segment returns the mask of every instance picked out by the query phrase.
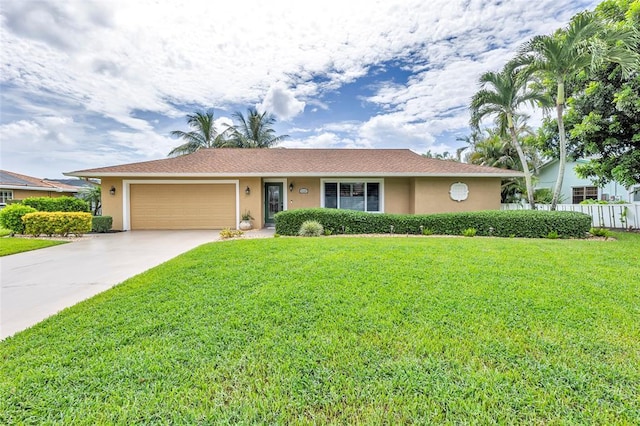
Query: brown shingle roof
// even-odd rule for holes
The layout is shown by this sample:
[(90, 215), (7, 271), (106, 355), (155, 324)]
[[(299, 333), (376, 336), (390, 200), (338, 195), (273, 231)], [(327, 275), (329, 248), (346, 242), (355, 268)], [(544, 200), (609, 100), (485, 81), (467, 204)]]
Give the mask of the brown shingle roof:
[(38, 190), (42, 190), (58, 192), (78, 192), (78, 188), (74, 186), (52, 180), (41, 179), (4, 170), (0, 170), (0, 187), (12, 189)]
[(71, 176), (95, 177), (108, 176), (293, 176), (482, 176), (496, 176), (509, 177), (523, 175), (516, 171), (427, 158), (406, 149), (244, 149), (222, 148), (224, 149), (203, 149), (191, 154), (172, 158), (76, 171), (64, 174)]

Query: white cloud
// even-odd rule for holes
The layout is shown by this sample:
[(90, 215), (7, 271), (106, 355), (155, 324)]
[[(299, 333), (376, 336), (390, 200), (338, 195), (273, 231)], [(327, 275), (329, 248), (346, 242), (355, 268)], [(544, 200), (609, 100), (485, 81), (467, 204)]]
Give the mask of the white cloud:
[(271, 86), (268, 90), (262, 103), (256, 105), (257, 110), (261, 112), (268, 111), (272, 113), (278, 118), (282, 120), (287, 121), (304, 111), (305, 103), (297, 100), (292, 92), (284, 84), (279, 82)]
[[(334, 105), (326, 99), (327, 93), (368, 74), (372, 68), (393, 60), (414, 72), (409, 81), (378, 82), (379, 90), (365, 101), (379, 109), (374, 117), (346, 125), (344, 117), (331, 118), (335, 125), (313, 122), (308, 138), (286, 142), (313, 145), (325, 143), (329, 146), (393, 146), (429, 148), (443, 132), (463, 130), (469, 121), (465, 107), (477, 87), (476, 82), (481, 72), (500, 68), (520, 44), (534, 34), (548, 33), (564, 24), (576, 11), (594, 7), (597, 0), (509, 0), (461, 0), (345, 1), (301, 2), (296, 0), (235, 2), (129, 0), (60, 2), (56, 0), (3, 0), (0, 15), (0, 35), (3, 51), (0, 69), (3, 103), (16, 109), (11, 117), (3, 111), (2, 123), (21, 127), (22, 143), (36, 151), (46, 150), (50, 139), (72, 159), (67, 147), (73, 146), (91, 162), (93, 148), (125, 147), (129, 162), (149, 158), (150, 153), (162, 157), (170, 139), (154, 130), (160, 127), (134, 112), (145, 111), (172, 118), (185, 116), (179, 108), (188, 105), (228, 110), (239, 105), (258, 105), (295, 127), (305, 127), (304, 115), (329, 116)], [(59, 116), (74, 118), (67, 127), (47, 124), (37, 118)], [(12, 127), (0, 127), (3, 145), (10, 138)], [(71, 167), (61, 159), (59, 167), (66, 171)]]

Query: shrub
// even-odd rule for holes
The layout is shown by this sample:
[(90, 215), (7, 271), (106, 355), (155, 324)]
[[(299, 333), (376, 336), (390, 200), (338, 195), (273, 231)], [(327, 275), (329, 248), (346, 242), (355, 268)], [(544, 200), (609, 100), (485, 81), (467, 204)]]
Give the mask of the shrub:
[(431, 229), (427, 228), (424, 228), (421, 224), (420, 228), (421, 230), (421, 234), (426, 236), (433, 235), (433, 231)]
[(317, 221), (305, 221), (301, 226), (298, 232), (298, 236), (309, 237), (317, 237), (323, 235), (324, 229), (322, 225)]
[(422, 234), (426, 228), (437, 235), (461, 235), (465, 229), (475, 228), (478, 235), (482, 236), (540, 238), (545, 238), (551, 230), (567, 237), (584, 238), (591, 227), (591, 217), (585, 213), (563, 211), (511, 210), (429, 214), (421, 215), (375, 214), (346, 210), (316, 208), (281, 211), (275, 215), (276, 232), (282, 235), (297, 235), (303, 222), (310, 220), (319, 222), (324, 228), (334, 234), (378, 234), (389, 233), (392, 228), (396, 234)]
[(241, 230), (233, 230), (229, 228), (224, 228), (226, 229), (221, 230), (219, 235), (221, 239), (226, 239), (238, 237), (242, 236), (245, 233)]
[(477, 233), (477, 230), (474, 228), (468, 228), (463, 231), (462, 235), (466, 237), (475, 237)]
[(74, 197), (64, 196), (55, 198), (43, 197), (33, 197), (27, 198), (22, 201), (22, 204), (32, 207), (41, 212), (90, 212), (90, 204), (83, 200)]
[(611, 235), (611, 233), (609, 229), (605, 228), (596, 228), (594, 227), (590, 229), (589, 233), (594, 236), (601, 237), (605, 237), (605, 239), (608, 239)]
[(92, 225), (91, 230), (92, 232), (103, 233), (109, 232), (112, 228), (112, 216), (92, 216)]
[(92, 227), (92, 217), (90, 213), (86, 212), (33, 212), (23, 216), (22, 220), (25, 226), (25, 233), (30, 235), (37, 236), (44, 234), (49, 236), (58, 235), (67, 236), (71, 234), (78, 236), (86, 233), (90, 231)]
[(36, 211), (34, 208), (20, 204), (11, 204), (0, 210), (0, 227), (7, 229), (16, 234), (23, 234), (25, 230), (25, 226), (22, 220), (23, 216), (29, 213), (32, 213)]
[(551, 239), (558, 239), (559, 237), (559, 235), (557, 231), (551, 231), (547, 234), (546, 238)]

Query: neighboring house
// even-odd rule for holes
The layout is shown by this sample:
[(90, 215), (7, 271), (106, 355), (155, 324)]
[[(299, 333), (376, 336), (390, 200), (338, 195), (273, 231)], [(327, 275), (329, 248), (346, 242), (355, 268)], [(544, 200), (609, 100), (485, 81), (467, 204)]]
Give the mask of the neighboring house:
[(142, 229), (203, 229), (238, 228), (241, 214), (248, 211), (255, 218), (254, 227), (271, 226), (274, 222), (274, 214), (282, 210), (317, 207), (351, 209), (360, 211), (410, 214), (500, 209), (501, 179), (523, 175), (520, 172), (428, 158), (404, 149), (222, 149), (201, 149), (192, 154), (172, 158), (71, 172), (64, 175), (88, 178), (100, 178), (102, 186), (102, 214), (113, 216), (113, 228), (117, 230)]
[[(619, 201), (625, 201), (629, 202), (640, 201), (640, 187), (625, 188), (622, 184), (614, 181), (599, 187), (593, 184), (590, 179), (580, 178), (575, 171), (575, 167), (580, 164), (585, 164), (589, 160), (580, 159), (566, 163), (564, 177), (560, 195), (560, 204), (578, 204), (583, 201), (589, 199), (596, 200)], [(552, 191), (555, 186), (559, 167), (559, 161), (555, 159), (542, 165), (539, 170), (537, 176), (537, 182), (534, 189), (538, 189), (547, 188)]]
[(78, 192), (78, 187), (66, 184), (55, 180), (41, 179), (4, 170), (0, 170), (0, 207), (4, 207), (9, 200), (20, 200), (31, 197), (48, 197), (75, 196)]

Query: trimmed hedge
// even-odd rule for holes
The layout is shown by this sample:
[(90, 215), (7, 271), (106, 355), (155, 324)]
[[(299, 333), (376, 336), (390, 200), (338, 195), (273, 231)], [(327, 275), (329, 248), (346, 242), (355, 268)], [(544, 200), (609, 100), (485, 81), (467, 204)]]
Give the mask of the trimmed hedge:
[(468, 228), (476, 228), (478, 236), (519, 237), (528, 238), (546, 238), (549, 233), (555, 231), (562, 237), (584, 238), (591, 227), (591, 219), (589, 215), (577, 212), (539, 211), (522, 210), (504, 211), (499, 210), (421, 215), (377, 214), (345, 210), (318, 208), (282, 211), (275, 215), (276, 233), (283, 235), (298, 235), (301, 225), (306, 221), (318, 221), (330, 234), (379, 234), (388, 233), (405, 234), (422, 234), (424, 229), (439, 235), (460, 235)]
[(109, 232), (112, 228), (112, 216), (92, 216), (92, 225), (91, 230), (92, 232), (103, 233)]
[(92, 217), (90, 213), (84, 212), (33, 212), (23, 216), (22, 220), (25, 225), (25, 233), (30, 235), (37, 236), (44, 234), (48, 236), (57, 235), (67, 236), (70, 234), (81, 235), (90, 231), (92, 226)]
[(74, 197), (64, 196), (62, 197), (57, 197), (53, 198), (45, 197), (32, 197), (24, 199), (21, 204), (32, 207), (41, 212), (90, 212), (90, 204), (83, 200)]
[(25, 230), (25, 226), (22, 218), (25, 214), (36, 212), (34, 208), (20, 204), (13, 204), (5, 207), (0, 211), (0, 226), (11, 231), (16, 234), (23, 234)]

